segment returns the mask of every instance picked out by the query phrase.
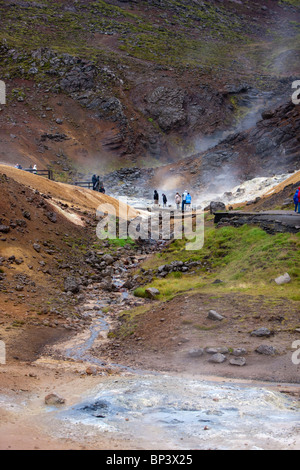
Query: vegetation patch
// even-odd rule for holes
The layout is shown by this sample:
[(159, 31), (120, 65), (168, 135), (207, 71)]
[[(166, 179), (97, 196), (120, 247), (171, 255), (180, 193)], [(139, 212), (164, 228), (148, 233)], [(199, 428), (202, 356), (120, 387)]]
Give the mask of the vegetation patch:
[[(203, 249), (199, 251), (189, 252), (185, 250), (185, 240), (175, 240), (164, 253), (157, 254), (142, 266), (147, 270), (151, 269), (156, 270), (159, 266), (176, 261), (201, 261), (202, 265), (195, 274), (170, 274), (164, 279), (156, 278), (151, 282), (151, 286), (160, 290), (160, 300), (169, 299), (180, 293), (192, 290), (218, 291), (218, 293), (236, 291), (258, 294), (268, 294), (271, 289), (274, 297), (284, 296), (293, 300), (300, 300), (299, 290), (300, 284), (300, 234), (285, 234), (270, 235), (259, 228), (246, 225), (240, 228), (224, 227), (219, 229), (207, 228), (205, 235), (205, 243)], [(280, 287), (275, 283), (275, 279), (288, 271), (292, 281)], [(218, 280), (222, 282), (213, 283)]]

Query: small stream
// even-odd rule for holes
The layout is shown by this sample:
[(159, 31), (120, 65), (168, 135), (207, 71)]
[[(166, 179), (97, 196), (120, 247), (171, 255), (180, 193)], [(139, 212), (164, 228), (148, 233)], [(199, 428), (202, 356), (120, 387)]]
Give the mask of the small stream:
[[(78, 339), (75, 345), (73, 345), (64, 351), (64, 356), (74, 361), (78, 361), (100, 367), (107, 366), (107, 362), (100, 358), (94, 356), (91, 351), (97, 340), (98, 344), (102, 340), (107, 341), (107, 336), (111, 328), (109, 314), (105, 314), (103, 311), (104, 307), (107, 307), (108, 303), (102, 300), (95, 300), (94, 303), (98, 308), (98, 310), (94, 310), (92, 314), (93, 318), (89, 330), (89, 335), (85, 338)], [(130, 368), (121, 364), (109, 363), (109, 367), (117, 368), (126, 371), (131, 372), (134, 371)], [(129, 292), (124, 288), (121, 294), (121, 300), (129, 300)], [(123, 282), (118, 278), (114, 278), (113, 281), (116, 287), (120, 288)]]

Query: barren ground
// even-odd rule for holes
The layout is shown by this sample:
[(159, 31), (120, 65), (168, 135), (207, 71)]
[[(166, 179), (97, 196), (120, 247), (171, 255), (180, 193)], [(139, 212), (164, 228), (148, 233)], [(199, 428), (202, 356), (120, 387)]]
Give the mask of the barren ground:
[[(298, 401), (300, 396), (299, 373), (300, 367), (293, 364), (291, 358), (292, 352), (291, 341), (299, 338), (285, 330), (282, 318), (284, 312), (289, 315), (289, 324), (297, 321), (297, 308), (283, 300), (274, 307), (268, 304), (268, 299), (235, 295), (216, 298), (207, 295), (197, 294), (176, 298), (165, 304), (154, 303), (151, 313), (140, 317), (135, 333), (122, 341), (112, 340), (108, 349), (95, 346), (93, 353), (94, 357), (103, 358), (107, 361), (128, 366), (138, 370), (153, 371), (165, 374), (222, 382), (246, 383), (286, 393)], [(68, 406), (77, 403), (83, 395), (107, 378), (107, 373), (91, 376), (86, 374), (88, 363), (57, 359), (54, 346), (59, 343), (74, 344), (75, 334), (61, 329), (41, 328), (25, 328), (20, 330), (8, 330), (3, 338), (7, 342), (8, 363), (0, 366), (1, 382), (1, 400), (6, 400), (7, 406), (1, 412), (1, 449), (134, 449), (138, 448), (134, 442), (105, 435), (89, 435), (83, 439), (65, 435), (58, 439), (59, 431), (57, 424), (48, 417), (44, 399), (47, 394), (56, 393), (66, 399)], [(210, 364), (208, 353), (199, 358), (189, 358), (188, 350), (201, 347), (212, 347), (245, 348), (248, 352), (246, 356), (247, 364), (244, 368), (229, 365), (228, 361), (224, 364)], [(205, 317), (208, 309), (221, 309), (227, 320), (215, 325)], [(265, 325), (276, 333), (270, 338), (252, 338), (248, 332)], [(273, 345), (280, 353), (273, 357), (259, 355), (255, 350), (261, 344)], [(122, 376), (128, 374), (112, 367), (108, 375)]]

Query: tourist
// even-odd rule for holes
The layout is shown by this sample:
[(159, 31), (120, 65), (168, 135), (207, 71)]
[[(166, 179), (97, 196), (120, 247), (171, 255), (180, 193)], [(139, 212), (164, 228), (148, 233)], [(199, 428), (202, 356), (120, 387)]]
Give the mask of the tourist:
[(95, 188), (97, 180), (97, 176), (94, 174), (92, 178), (93, 190), (95, 190)]
[(104, 184), (101, 180), (100, 185), (99, 192), (102, 192), (100, 193), (105, 194), (105, 191)]
[(178, 211), (180, 209), (181, 201), (181, 197), (179, 193), (177, 192), (175, 196), (175, 203)]
[(190, 193), (187, 193), (185, 201), (185, 204), (188, 209), (189, 211), (191, 207), (191, 205), (192, 199)]
[(167, 207), (167, 198), (165, 194), (162, 194), (163, 202), (163, 207)]
[(299, 190), (300, 188), (298, 188), (294, 196), (295, 212), (297, 212), (299, 203), (298, 197), (299, 195)]
[(94, 185), (94, 190), (99, 192), (100, 188), (100, 178), (98, 175), (96, 178), (95, 187)]
[(182, 212), (186, 211), (185, 210), (186, 198), (188, 193), (187, 190), (185, 190), (182, 196)]
[(159, 195), (156, 189), (154, 192), (154, 204), (157, 205), (159, 204)]

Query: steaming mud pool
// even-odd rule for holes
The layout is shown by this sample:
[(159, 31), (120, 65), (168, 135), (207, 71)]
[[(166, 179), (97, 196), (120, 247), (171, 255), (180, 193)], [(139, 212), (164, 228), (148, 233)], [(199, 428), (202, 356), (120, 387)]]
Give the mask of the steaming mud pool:
[(61, 421), (60, 430), (63, 436), (67, 435), (77, 439), (85, 435), (109, 434), (113, 437), (126, 438), (136, 443), (136, 448), (159, 449), (277, 449), (297, 448), (299, 442), (300, 420), (300, 410), (292, 400), (278, 393), (263, 388), (237, 384), (211, 382), (175, 376), (157, 375), (148, 374), (129, 377), (107, 378), (77, 404), (60, 412), (55, 412), (57, 420)]
[[(265, 385), (255, 385), (220, 379), (204, 380), (200, 377), (193, 377), (176, 374), (168, 375), (137, 370), (133, 370), (117, 364), (110, 364), (120, 368), (120, 375), (101, 377), (93, 390), (88, 390), (75, 404), (60, 409), (50, 408), (47, 414), (53, 427), (53, 419), (56, 424), (53, 429), (56, 437), (68, 437), (77, 441), (89, 442), (89, 438), (97, 439), (103, 436), (131, 441), (133, 449), (163, 450), (179, 449), (300, 449), (300, 409), (299, 402)], [(101, 331), (107, 336), (109, 325), (107, 315), (103, 313), (101, 302), (95, 301), (99, 308), (90, 329), (89, 335), (81, 339), (77, 336), (76, 345), (66, 351), (66, 355), (74, 359), (99, 365), (103, 364), (102, 360), (93, 358), (90, 354), (90, 349)]]
[[(60, 444), (66, 441), (77, 446), (110, 449), (109, 442), (124, 444), (126, 449), (169, 450), (219, 450), (252, 449), (296, 450), (300, 448), (300, 401), (279, 392), (276, 384), (256, 383), (240, 380), (205, 377), (180, 373), (162, 373), (130, 369), (124, 364), (110, 364), (93, 354), (95, 345), (107, 340), (107, 335), (111, 327), (109, 314), (104, 313), (104, 303), (95, 297), (88, 305), (99, 308), (89, 310), (92, 320), (89, 330), (80, 333), (58, 346), (61, 360), (52, 362), (52, 355), (42, 357), (35, 363), (44, 367), (49, 363), (49, 367), (85, 368), (92, 363), (95, 367), (107, 366), (118, 371), (112, 375), (97, 375), (86, 383), (83, 377), (78, 376), (72, 384), (65, 383), (64, 388), (66, 403), (61, 406), (47, 406), (41, 401), (42, 397), (29, 396), (16, 402), (0, 394), (0, 407), (37, 424), (47, 431), (47, 436)], [(127, 300), (127, 291), (122, 294)]]

